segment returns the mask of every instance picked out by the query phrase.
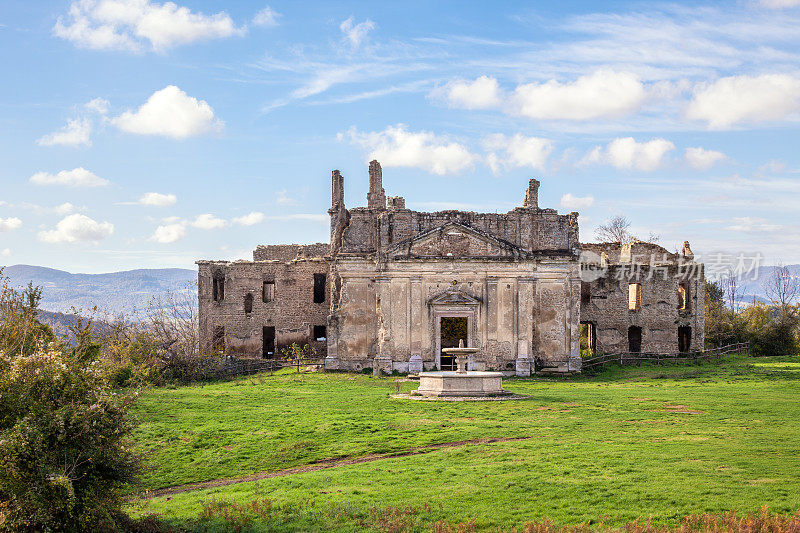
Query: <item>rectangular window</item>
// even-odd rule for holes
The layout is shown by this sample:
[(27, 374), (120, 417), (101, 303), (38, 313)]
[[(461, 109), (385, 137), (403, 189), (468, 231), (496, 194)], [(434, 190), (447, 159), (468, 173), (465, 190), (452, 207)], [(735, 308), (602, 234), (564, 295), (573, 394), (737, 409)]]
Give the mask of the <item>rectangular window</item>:
[(321, 303), (325, 302), (325, 297), (326, 275), (322, 274), (314, 273), (314, 279), (313, 302), (316, 303)]
[(642, 289), (641, 284), (637, 283), (629, 283), (629, 293), (628, 298), (629, 302), (629, 310), (637, 310), (641, 308), (642, 300)]
[(224, 353), (225, 347), (225, 330), (224, 326), (215, 326), (214, 331), (212, 342), (212, 351), (215, 353)]
[(678, 287), (678, 310), (690, 310), (691, 304), (689, 286), (688, 282), (682, 282)]
[(262, 329), (262, 357), (269, 359), (273, 358), (275, 354), (275, 326), (264, 326)]
[(270, 302), (274, 300), (275, 296), (275, 281), (264, 281), (263, 283), (262, 296), (263, 302)]
[(313, 338), (317, 341), (326, 341), (326, 325), (314, 325), (313, 328)]
[(224, 276), (220, 275), (215, 275), (212, 282), (212, 296), (214, 301), (222, 301), (224, 298), (224, 289), (225, 281)]

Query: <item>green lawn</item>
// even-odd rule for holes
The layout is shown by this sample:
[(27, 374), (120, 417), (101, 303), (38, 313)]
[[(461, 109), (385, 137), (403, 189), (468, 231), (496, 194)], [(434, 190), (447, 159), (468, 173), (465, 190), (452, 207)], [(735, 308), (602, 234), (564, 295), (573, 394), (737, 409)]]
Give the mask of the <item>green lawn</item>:
[[(378, 514), (394, 506), (413, 508), (409, 518), (418, 530), (442, 519), (453, 523), (475, 519), (478, 529), (520, 528), (525, 521), (549, 518), (558, 524), (579, 524), (606, 516), (610, 525), (645, 516), (667, 525), (691, 513), (755, 510), (764, 504), (781, 513), (800, 510), (800, 359), (796, 357), (748, 358), (736, 356), (717, 363), (677, 366), (614, 368), (595, 376), (505, 380), (506, 389), (531, 396), (529, 400), (496, 402), (427, 402), (392, 399), (393, 379), (345, 374), (287, 374), (171, 389), (152, 389), (140, 399), (136, 413), (141, 421), (135, 440), (146, 456), (145, 490), (287, 468), (327, 459), (406, 450), (418, 446), (482, 438), (527, 437), (522, 440), (442, 448), (424, 454), (389, 459), (164, 496), (130, 504), (133, 515), (157, 514), (177, 522), (197, 517), (206, 502), (218, 500), (244, 502), (266, 498), (283, 510), (279, 523), (284, 529), (355, 530), (382, 522)], [(404, 390), (414, 389), (417, 383), (404, 383)]]

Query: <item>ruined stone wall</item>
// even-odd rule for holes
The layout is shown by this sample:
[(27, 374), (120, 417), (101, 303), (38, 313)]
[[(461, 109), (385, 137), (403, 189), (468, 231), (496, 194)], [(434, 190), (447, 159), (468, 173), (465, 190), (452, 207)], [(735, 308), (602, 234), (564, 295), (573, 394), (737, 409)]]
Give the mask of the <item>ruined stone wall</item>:
[[(329, 310), (329, 287), (325, 288), (325, 302), (314, 304), (314, 274), (326, 274), (326, 283), (329, 283), (328, 261), (318, 258), (284, 261), (242, 261), (232, 262), (210, 261), (198, 261), (198, 287), (200, 332), (204, 345), (210, 346), (216, 326), (225, 326), (226, 354), (247, 357), (262, 357), (262, 335), (264, 326), (274, 326), (276, 335), (276, 354), (280, 355), (280, 349), (295, 342), (301, 345), (309, 344), (315, 348), (320, 356), (325, 356), (327, 351), (327, 341), (317, 341), (312, 338), (313, 326), (327, 326)], [(220, 301), (214, 301), (212, 283), (215, 274), (225, 276), (224, 298)], [(263, 302), (263, 281), (275, 281), (274, 300), (270, 302)], [(253, 295), (253, 304), (251, 313), (245, 313), (244, 303), (247, 293)]]
[[(630, 264), (609, 265), (606, 275), (589, 284), (588, 299), (584, 298), (580, 307), (580, 322), (594, 322), (596, 329), (596, 353), (628, 352), (628, 331), (630, 326), (638, 326), (642, 328), (641, 352), (678, 353), (678, 327), (683, 326), (691, 327), (692, 336), (690, 350), (702, 350), (704, 345), (704, 306), (705, 290), (702, 265), (697, 263), (698, 275), (687, 280), (676, 262), (667, 266), (641, 266), (637, 277), (630, 278), (631, 268)], [(633, 281), (641, 284), (641, 307), (637, 310), (629, 310), (629, 285)], [(689, 291), (689, 308), (684, 310), (679, 309), (678, 287), (680, 283), (687, 283)]]
[(329, 334), (329, 361), (341, 369), (357, 371), (372, 366), (374, 357), (390, 358), (393, 370), (407, 371), (410, 356), (420, 355), (426, 369), (439, 367), (439, 323), (442, 316), (465, 316), (469, 322), (468, 345), (481, 348), (470, 365), (475, 369), (492, 369), (514, 372), (517, 358), (538, 358), (566, 368), (569, 360), (578, 356), (580, 336), (578, 322), (579, 286), (577, 266), (573, 259), (556, 259), (548, 262), (530, 261), (497, 262), (476, 260), (391, 261), (378, 269), (373, 261), (355, 258), (339, 258), (336, 266), (341, 277), (341, 295)]
[(300, 245), (296, 244), (278, 245), (258, 245), (253, 252), (253, 261), (262, 261), (275, 260), (284, 262), (288, 262), (296, 259), (311, 258), (321, 258), (328, 255), (330, 247), (329, 243), (315, 243), (317, 244)]
[(506, 214), (482, 213), (455, 211), (445, 211), (433, 213), (418, 212), (405, 209), (395, 209), (379, 211), (362, 208), (350, 209), (351, 218), (343, 236), (341, 252), (361, 254), (385, 250), (401, 242), (410, 240), (418, 235), (438, 228), (450, 222), (456, 222), (494, 236), (528, 251), (571, 251), (579, 246), (577, 214), (560, 215), (555, 211), (524, 208), (518, 208)]

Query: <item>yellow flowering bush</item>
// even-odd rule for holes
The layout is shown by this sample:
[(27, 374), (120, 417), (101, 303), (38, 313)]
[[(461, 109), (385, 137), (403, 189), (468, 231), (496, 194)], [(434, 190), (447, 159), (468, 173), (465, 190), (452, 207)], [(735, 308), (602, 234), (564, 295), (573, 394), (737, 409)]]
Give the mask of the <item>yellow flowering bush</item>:
[(128, 440), (133, 427), (127, 411), (136, 392), (120, 392), (111, 387), (96, 356), (98, 350), (79, 344), (71, 348), (49, 343), (40, 345), (29, 353), (0, 352), (0, 531), (108, 531), (119, 530), (122, 485), (133, 481), (138, 469), (138, 461)]

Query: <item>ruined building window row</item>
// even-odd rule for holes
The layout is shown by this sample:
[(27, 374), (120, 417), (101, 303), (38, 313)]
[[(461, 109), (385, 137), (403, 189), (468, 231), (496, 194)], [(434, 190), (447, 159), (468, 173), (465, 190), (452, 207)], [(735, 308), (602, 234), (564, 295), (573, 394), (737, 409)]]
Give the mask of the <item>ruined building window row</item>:
[(253, 305), (253, 296), (250, 292), (245, 295), (244, 302), (244, 311), (247, 315), (252, 313)]
[(222, 301), (224, 298), (225, 280), (224, 275), (218, 273), (214, 275), (212, 282), (212, 296), (214, 301)]
[(325, 289), (326, 283), (326, 274), (322, 273), (314, 273), (313, 303), (321, 303), (325, 302), (325, 297), (326, 293)]
[(272, 302), (275, 298), (275, 282), (270, 280), (263, 282), (262, 293), (262, 299), (264, 303)]
[(640, 283), (629, 283), (629, 289), (628, 300), (629, 310), (638, 310), (641, 308), (642, 300), (642, 287)]
[(319, 341), (326, 341), (326, 329), (327, 329), (325, 325), (314, 325), (313, 328), (313, 336), (314, 340)]

